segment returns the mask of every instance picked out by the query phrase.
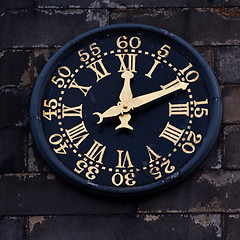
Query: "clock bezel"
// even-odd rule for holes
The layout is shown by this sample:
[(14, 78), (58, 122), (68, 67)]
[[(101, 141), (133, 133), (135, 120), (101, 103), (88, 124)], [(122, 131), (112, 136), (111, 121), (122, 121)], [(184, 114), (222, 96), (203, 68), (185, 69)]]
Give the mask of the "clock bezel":
[[(136, 195), (148, 193), (158, 190), (162, 190), (182, 180), (188, 176), (199, 167), (200, 164), (204, 161), (216, 142), (220, 129), (222, 117), (222, 104), (220, 90), (216, 79), (211, 69), (205, 60), (189, 43), (175, 35), (165, 30), (150, 26), (139, 24), (116, 24), (95, 29), (81, 35), (67, 43), (56, 53), (50, 59), (41, 72), (35, 85), (31, 99), (30, 114), (31, 127), (34, 140), (42, 157), (46, 160), (49, 166), (58, 174), (79, 187), (83, 188), (87, 190), (106, 194), (127, 196), (132, 195)], [(93, 183), (88, 180), (82, 178), (62, 164), (50, 147), (45, 137), (42, 126), (41, 117), (41, 110), (42, 96), (52, 74), (60, 62), (72, 53), (73, 53), (79, 43), (88, 41), (88, 39), (110, 32), (121, 31), (125, 30), (129, 31), (133, 30), (143, 32), (149, 32), (163, 36), (170, 39), (174, 42), (181, 45), (190, 58), (194, 58), (201, 65), (204, 70), (206, 75), (210, 78), (211, 90), (214, 107), (212, 107), (211, 118), (209, 122), (207, 135), (199, 150), (188, 163), (183, 166), (176, 172), (161, 180), (142, 186), (125, 188), (127, 187), (118, 187), (104, 186)]]

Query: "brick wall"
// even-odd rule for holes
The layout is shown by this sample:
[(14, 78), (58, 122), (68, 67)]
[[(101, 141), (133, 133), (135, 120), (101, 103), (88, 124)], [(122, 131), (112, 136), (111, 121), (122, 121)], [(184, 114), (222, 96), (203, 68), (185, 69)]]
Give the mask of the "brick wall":
[[(240, 150), (239, 146), (240, 136), (240, 0), (234, 0), (84, 0), (2, 0), (0, 6), (0, 176), (0, 239), (12, 240), (67, 239), (138, 239), (192, 239), (196, 240), (209, 239), (240, 239)], [(34, 149), (29, 124), (29, 108), (31, 93), (35, 82), (41, 70), (51, 56), (64, 44), (78, 35), (91, 29), (105, 25), (124, 22), (143, 23), (166, 29), (180, 36), (196, 47), (205, 57), (214, 71), (221, 87), (224, 111), (220, 136), (212, 152), (200, 169), (182, 183), (168, 190), (149, 197), (126, 200), (112, 199), (90, 195), (70, 185), (60, 178), (54, 175)]]

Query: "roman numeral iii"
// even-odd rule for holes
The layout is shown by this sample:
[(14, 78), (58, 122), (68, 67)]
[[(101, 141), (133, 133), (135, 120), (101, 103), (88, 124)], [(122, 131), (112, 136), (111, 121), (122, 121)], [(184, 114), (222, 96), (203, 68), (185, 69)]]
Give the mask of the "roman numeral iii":
[(184, 128), (183, 130), (176, 127), (175, 127), (168, 122), (165, 127), (161, 134), (159, 136), (171, 141), (175, 146), (180, 139), (184, 131)]

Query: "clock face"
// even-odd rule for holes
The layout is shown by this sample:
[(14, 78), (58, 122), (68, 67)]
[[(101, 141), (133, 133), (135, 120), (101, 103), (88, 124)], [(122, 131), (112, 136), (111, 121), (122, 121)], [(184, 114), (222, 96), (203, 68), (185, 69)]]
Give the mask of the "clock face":
[(128, 24), (120, 24), (106, 27), (91, 31), (80, 36), (67, 44), (56, 53), (42, 71), (34, 89), (31, 105), (31, 118), (32, 132), (40, 152), (52, 168), (56, 170), (62, 176), (81, 187), (106, 193), (126, 195), (148, 192), (166, 188), (184, 178), (197, 168), (210, 151), (217, 137), (221, 121), (222, 105), (217, 81), (204, 59), (185, 41), (166, 31), (144, 25)]

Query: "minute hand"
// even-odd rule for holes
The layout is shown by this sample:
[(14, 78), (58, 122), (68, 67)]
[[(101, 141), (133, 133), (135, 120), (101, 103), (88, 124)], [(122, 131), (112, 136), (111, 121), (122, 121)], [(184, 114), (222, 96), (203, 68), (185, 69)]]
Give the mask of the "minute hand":
[(160, 98), (178, 90), (183, 89), (181, 90), (185, 90), (189, 84), (189, 83), (180, 82), (168, 88), (161, 87), (164, 89), (150, 93), (136, 97), (128, 101), (128, 105), (129, 109), (133, 109), (141, 106), (148, 103)]

